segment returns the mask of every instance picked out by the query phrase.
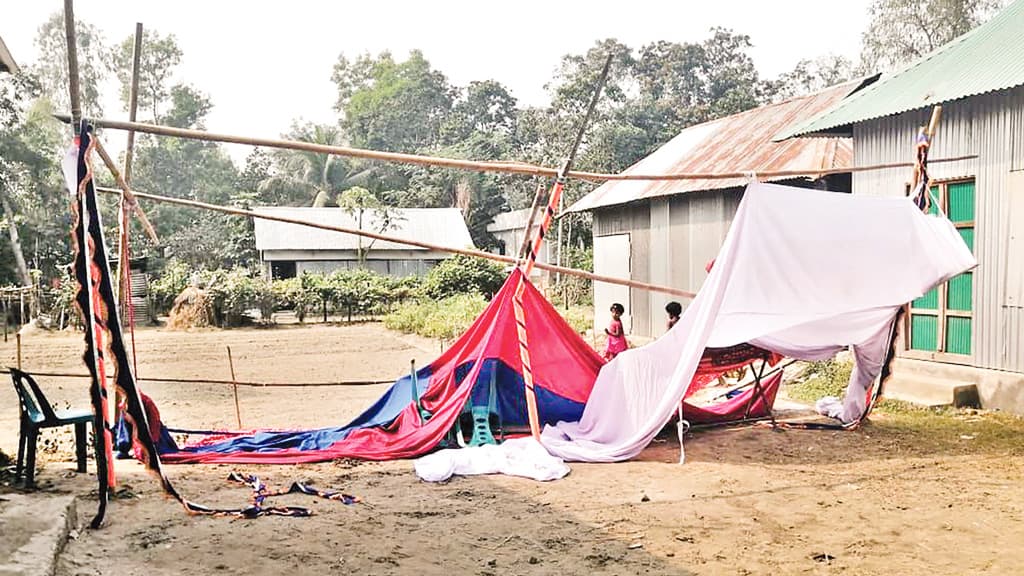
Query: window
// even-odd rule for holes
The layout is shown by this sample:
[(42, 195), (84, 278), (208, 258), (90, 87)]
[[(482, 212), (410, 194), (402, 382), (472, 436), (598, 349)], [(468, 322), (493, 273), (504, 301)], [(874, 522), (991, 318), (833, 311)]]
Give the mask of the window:
[[(939, 354), (970, 356), (972, 351), (973, 307), (973, 271), (968, 271), (933, 289), (911, 304), (909, 312), (909, 332), (907, 346), (909, 350), (921, 352), (928, 356)], [(972, 252), (974, 248), (975, 212), (975, 181), (971, 179), (936, 183), (931, 188), (933, 203), (930, 212), (935, 214), (940, 207), (954, 225)]]
[(296, 265), (296, 261), (271, 261), (271, 273), (272, 279), (287, 279), (296, 277), (297, 273)]

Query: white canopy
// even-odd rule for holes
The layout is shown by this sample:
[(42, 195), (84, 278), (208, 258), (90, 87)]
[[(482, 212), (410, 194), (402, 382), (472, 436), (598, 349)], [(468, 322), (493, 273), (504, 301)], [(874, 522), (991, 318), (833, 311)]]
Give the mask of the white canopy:
[(551, 454), (573, 461), (618, 461), (634, 457), (657, 435), (683, 400), (705, 348), (749, 343), (801, 360), (824, 360), (850, 345), (857, 361), (844, 406), (830, 406), (828, 414), (847, 422), (861, 415), (867, 390), (880, 371), (894, 318), (899, 308), (943, 282), (978, 265), (975, 258), (946, 217), (922, 214), (909, 199), (846, 195), (770, 184), (750, 183), (710, 275), (677, 324), (661, 338), (645, 346), (623, 352), (602, 368), (580, 421), (545, 428), (541, 442)]

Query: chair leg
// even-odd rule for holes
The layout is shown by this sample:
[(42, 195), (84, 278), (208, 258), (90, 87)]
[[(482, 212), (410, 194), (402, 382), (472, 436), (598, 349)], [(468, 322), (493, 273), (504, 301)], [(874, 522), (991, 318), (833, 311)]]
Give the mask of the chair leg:
[(36, 460), (37, 438), (38, 440), (39, 429), (30, 425), (28, 429), (26, 466), (24, 488), (34, 488), (34, 479)]
[(87, 431), (85, 422), (79, 422), (75, 424), (76, 451), (77, 463), (77, 472), (81, 473), (85, 473), (87, 469)]
[(24, 421), (22, 420), (19, 427), (19, 437), (18, 450), (15, 473), (15, 482), (20, 481), (22, 477), (24, 470), (26, 446), (28, 438), (28, 434), (27, 427)]

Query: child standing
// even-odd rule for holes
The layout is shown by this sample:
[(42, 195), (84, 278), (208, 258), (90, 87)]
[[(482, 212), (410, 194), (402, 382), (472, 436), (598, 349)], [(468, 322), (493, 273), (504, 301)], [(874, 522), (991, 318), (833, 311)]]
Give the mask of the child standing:
[(679, 319), (682, 311), (681, 303), (674, 301), (667, 303), (665, 310), (668, 315), (667, 328), (670, 329), (674, 326)]
[(605, 360), (611, 360), (619, 353), (628, 349), (628, 344), (625, 337), (621, 317), (624, 313), (624, 307), (618, 303), (614, 303), (610, 309), (612, 316), (612, 320), (608, 327), (605, 331), (608, 336), (606, 350), (604, 354)]

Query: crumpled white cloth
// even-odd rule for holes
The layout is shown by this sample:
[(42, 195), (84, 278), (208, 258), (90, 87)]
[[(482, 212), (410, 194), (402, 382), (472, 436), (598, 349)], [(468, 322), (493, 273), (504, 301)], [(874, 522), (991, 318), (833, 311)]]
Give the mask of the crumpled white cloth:
[(797, 359), (822, 359), (852, 345), (858, 366), (840, 418), (847, 418), (864, 405), (854, 397), (878, 374), (878, 353), (884, 357), (884, 335), (899, 307), (927, 292), (932, 287), (978, 265), (976, 259), (947, 218), (923, 214), (909, 198), (856, 196), (754, 182), (748, 186), (714, 266), (697, 296), (671, 330), (650, 344), (621, 353), (601, 369), (579, 422), (562, 422), (544, 429), (541, 440), (547, 451), (566, 460), (608, 462), (626, 460), (639, 454), (662, 428), (684, 398), (705, 347), (729, 346), (749, 342)]
[(422, 480), (430, 482), (442, 482), (454, 475), (502, 474), (529, 478), (540, 481), (547, 481), (559, 479), (567, 475), (571, 470), (561, 458), (551, 455), (532, 437), (507, 439), (501, 445), (487, 445), (457, 449), (444, 449), (419, 458), (414, 463), (415, 472)]

